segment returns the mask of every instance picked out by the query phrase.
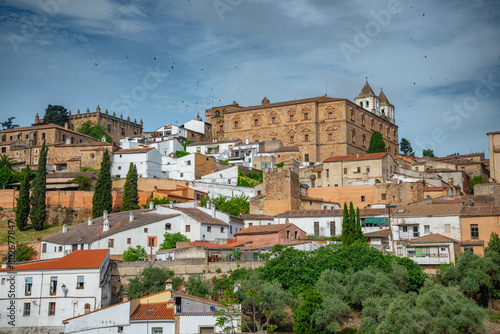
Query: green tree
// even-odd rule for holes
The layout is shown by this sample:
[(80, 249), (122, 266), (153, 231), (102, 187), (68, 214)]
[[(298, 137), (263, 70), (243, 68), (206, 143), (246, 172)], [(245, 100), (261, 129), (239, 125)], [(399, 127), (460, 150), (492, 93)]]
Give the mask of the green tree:
[(147, 254), (145, 249), (142, 246), (138, 245), (134, 248), (130, 246), (123, 253), (123, 261), (139, 261), (142, 257), (142, 259), (147, 258)]
[(136, 210), (139, 209), (139, 205), (138, 186), (137, 184), (138, 180), (138, 176), (136, 166), (131, 162), (129, 166), (129, 169), (126, 176), (126, 180), (124, 186), (124, 192), (122, 204), (122, 211)]
[(177, 242), (189, 242), (190, 240), (184, 235), (179, 232), (172, 234), (168, 232), (165, 232), (163, 238), (164, 236), (164, 240), (160, 245), (160, 250), (171, 249), (176, 248)]
[(28, 220), (30, 211), (30, 169), (28, 164), (23, 172), (24, 172), (24, 177), (21, 181), (19, 194), (16, 200), (15, 217), (16, 225), (20, 231), (26, 230), (28, 224)]
[(21, 262), (30, 260), (33, 256), (37, 254), (37, 253), (33, 246), (27, 246), (29, 245), (18, 243), (20, 244), (17, 244), (15, 256), (16, 262)]
[(239, 333), (237, 326), (237, 322), (240, 315), (240, 312), (233, 307), (237, 303), (237, 299), (231, 297), (231, 294), (227, 289), (224, 294), (224, 298), (218, 301), (222, 308), (215, 311), (216, 322), (216, 326), (223, 329), (222, 330), (223, 333)]
[(93, 207), (92, 208), (92, 214), (93, 218), (101, 217), (105, 209), (109, 214), (112, 209), (112, 194), (111, 165), (110, 156), (108, 150), (106, 150), (103, 155), (100, 171), (98, 177), (95, 188), (92, 200)]
[(361, 224), (359, 207), (357, 207), (356, 210), (356, 232), (357, 237), (356, 240), (365, 241), (365, 239), (363, 235), (362, 228)]
[(69, 116), (66, 108), (60, 105), (51, 105), (49, 104), (45, 111), (45, 114), (43, 118), (43, 123), (46, 124), (58, 124), (56, 125), (64, 126), (69, 120)]
[(76, 128), (78, 132), (92, 137), (97, 139), (100, 141), (104, 135), (106, 142), (110, 143), (114, 142), (111, 136), (107, 133), (107, 131), (106, 127), (100, 124), (96, 124), (89, 120), (90, 121), (83, 122), (80, 127)]
[(347, 204), (345, 201), (344, 205), (342, 223), (342, 232), (341, 239), (342, 243), (346, 245), (350, 245), (350, 241), (351, 239), (350, 234), (351, 232), (349, 224), (349, 214)]
[(4, 122), (0, 122), (0, 123), (2, 126), (3, 130), (18, 128), (19, 126), (20, 125), (14, 124), (13, 123), (13, 119), (17, 118), (15, 117), (10, 117)]
[(130, 280), (126, 290), (129, 294), (129, 299), (135, 299), (147, 295), (165, 290), (165, 282), (170, 279), (174, 282), (173, 287), (174, 291), (178, 287), (175, 283), (176, 281), (179, 282), (179, 280), (175, 280), (174, 272), (160, 267), (154, 266), (150, 264), (138, 275)]
[(68, 183), (73, 183), (78, 185), (79, 190), (85, 191), (89, 191), (91, 189), (92, 183), (92, 179), (86, 176), (82, 175), (78, 175), (77, 177), (73, 179), (68, 181)]
[(1, 154), (3, 155), (0, 155), (0, 168), (6, 167), (10, 170), (12, 170), (13, 165), (17, 163), (16, 160), (10, 157), (5, 154)]
[(434, 153), (432, 149), (424, 149), (423, 152), (423, 156), (432, 157), (434, 157)]
[(210, 286), (209, 281), (203, 280), (203, 277), (200, 275), (190, 275), (185, 285), (187, 293), (191, 295), (200, 297), (204, 298), (208, 298), (211, 294), (211, 290)]
[(13, 178), (13, 172), (6, 166), (4, 166), (0, 168), (0, 186), (2, 186), (11, 182), (12, 182)]
[(494, 232), (492, 232), (490, 236), (490, 237), (487, 248), (486, 248), (485, 252), (494, 252), (498, 254), (500, 254), (500, 239), (498, 234)]
[(303, 296), (303, 300), (299, 307), (294, 310), (294, 321), (293, 332), (300, 334), (308, 334), (323, 333), (317, 326), (313, 317), (313, 315), (316, 311), (318, 307), (323, 301), (322, 297), (318, 291), (314, 287), (304, 291), (302, 295)]
[(386, 152), (385, 141), (384, 143), (382, 135), (379, 131), (374, 131), (371, 136), (370, 141), (368, 152), (369, 153), (373, 153)]
[(30, 214), (30, 219), (34, 229), (38, 231), (43, 230), (44, 224), (46, 220), (46, 161), (48, 150), (46, 146), (44, 141), (41, 149), (38, 164), (37, 173), (35, 178), (33, 182), (32, 192), (30, 200), (31, 207)]
[(207, 202), (211, 202), (217, 210), (221, 211), (237, 216), (248, 213), (250, 207), (249, 198), (243, 194), (229, 198), (224, 196), (214, 197), (211, 198), (205, 197), (201, 200), (200, 205), (207, 208)]
[(183, 142), (182, 145), (184, 148), (185, 151), (186, 149), (186, 147), (192, 143), (193, 143), (192, 141), (188, 140), (187, 140)]
[(482, 176), (475, 176), (471, 181), (470, 179), (469, 185), (472, 192), (474, 192), (474, 187), (476, 184), (480, 184), (484, 183)]
[(415, 153), (412, 148), (410, 141), (405, 138), (402, 138), (400, 142), (400, 151), (406, 156), (413, 156)]
[(181, 151), (176, 151), (175, 154), (176, 158), (180, 158), (182, 157), (190, 154), (189, 152)]

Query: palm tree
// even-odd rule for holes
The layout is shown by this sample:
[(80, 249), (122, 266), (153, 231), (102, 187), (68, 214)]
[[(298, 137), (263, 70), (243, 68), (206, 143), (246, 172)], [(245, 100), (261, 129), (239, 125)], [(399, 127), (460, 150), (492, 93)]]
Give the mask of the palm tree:
[(16, 160), (12, 158), (7, 156), (6, 154), (2, 154), (1, 156), (0, 154), (0, 168), (6, 166), (11, 170), (13, 170), (12, 167), (14, 164), (18, 164)]

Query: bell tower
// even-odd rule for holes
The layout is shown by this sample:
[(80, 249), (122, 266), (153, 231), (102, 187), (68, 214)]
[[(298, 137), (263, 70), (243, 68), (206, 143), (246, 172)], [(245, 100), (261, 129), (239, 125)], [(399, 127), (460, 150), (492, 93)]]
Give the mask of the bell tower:
[(389, 102), (383, 91), (382, 89), (379, 95), (380, 107), (380, 115), (383, 116), (383, 115), (387, 117), (390, 122), (394, 124), (395, 123), (395, 119), (394, 106), (390, 103)]
[(375, 94), (367, 81), (366, 81), (364, 86), (358, 96), (354, 100), (356, 104), (373, 113), (380, 117), (380, 102), (379, 97)]

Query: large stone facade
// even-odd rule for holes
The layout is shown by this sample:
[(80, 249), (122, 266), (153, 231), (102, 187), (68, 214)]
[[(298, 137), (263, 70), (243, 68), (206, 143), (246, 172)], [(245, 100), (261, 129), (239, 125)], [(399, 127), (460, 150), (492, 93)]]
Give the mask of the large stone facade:
[[(340, 156), (367, 153), (371, 136), (374, 131), (381, 131), (388, 152), (395, 155), (399, 152), (398, 128), (394, 123), (394, 107), (390, 105), (384, 107), (382, 100), (387, 100), (384, 94), (380, 102), (377, 96), (370, 96), (375, 102), (375, 106), (369, 107), (365, 104), (366, 89), (366, 85), (354, 103), (344, 98), (319, 97), (275, 103), (271, 103), (265, 97), (261, 105), (245, 107), (241, 107), (235, 102), (231, 105), (216, 107), (206, 110), (207, 122), (212, 124), (212, 137), (214, 141), (222, 141), (238, 139), (244, 140), (247, 136), (251, 141), (275, 140), (280, 139), (285, 146), (298, 146), (301, 161), (323, 161), (332, 156)], [(387, 110), (383, 112), (384, 108), (391, 110), (386, 116)]]
[(82, 113), (78, 110), (76, 114), (69, 113), (69, 128), (76, 131), (84, 122), (89, 121), (95, 124), (100, 124), (107, 128), (108, 134), (112, 137), (114, 142), (118, 144), (120, 139), (121, 138), (137, 136), (143, 134), (143, 123), (142, 118), (138, 124), (137, 120), (131, 121), (129, 116), (125, 121), (122, 114), (118, 118), (115, 113), (110, 116), (107, 109), (102, 114), (99, 106), (97, 106), (96, 111), (91, 113), (87, 107), (86, 113)]

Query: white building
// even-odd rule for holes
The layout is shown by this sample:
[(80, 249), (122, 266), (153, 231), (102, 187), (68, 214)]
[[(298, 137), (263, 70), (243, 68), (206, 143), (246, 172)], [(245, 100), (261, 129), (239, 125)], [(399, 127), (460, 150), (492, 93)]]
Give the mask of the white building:
[[(392, 233), (392, 237), (394, 241), (395, 255), (403, 257), (408, 257), (419, 262), (419, 257), (433, 257), (435, 263), (429, 260), (427, 264), (440, 264), (439, 257), (448, 257), (451, 251), (449, 245), (450, 239), (461, 240), (460, 221), (459, 216), (463, 206), (463, 202), (451, 202), (453, 203), (429, 204), (416, 204), (398, 207), (391, 217)], [(409, 246), (414, 240), (432, 234), (439, 235), (448, 239), (443, 242), (442, 247), (433, 248), (433, 253), (416, 254), (416, 250)]]
[(130, 163), (134, 163), (137, 169), (138, 177), (149, 178), (163, 178), (162, 169), (162, 157), (160, 153), (157, 149), (150, 147), (146, 147), (144, 148), (139, 148), (121, 149), (113, 153), (111, 175), (120, 178), (125, 178), (129, 168)]
[(153, 210), (145, 209), (116, 213), (94, 219), (89, 218), (88, 222), (69, 227), (64, 226), (63, 230), (42, 239), (41, 244), (41, 259), (51, 259), (61, 257), (73, 251), (83, 249), (109, 249), (111, 255), (116, 258), (120, 258), (124, 251), (131, 247), (141, 246), (146, 250), (149, 256), (156, 254), (164, 240), (164, 233), (180, 233), (184, 235), (190, 240), (210, 240), (234, 238), (234, 234), (243, 228), (243, 220), (219, 211), (198, 207), (193, 202), (167, 206), (159, 206)]
[(236, 186), (238, 181), (238, 166), (233, 166), (220, 171), (205, 175), (201, 177), (201, 182), (209, 183), (214, 184), (218, 184), (231, 185)]
[(162, 171), (166, 178), (180, 180), (193, 181), (202, 177), (202, 175), (208, 174), (215, 171), (215, 162), (213, 157), (206, 156), (196, 153), (192, 153), (178, 158), (169, 156), (162, 156)]
[(176, 151), (184, 151), (184, 147), (183, 146), (179, 141), (178, 139), (169, 139), (161, 141), (156, 141), (148, 144), (148, 147), (152, 147), (158, 150), (162, 156), (167, 156), (175, 154)]
[(252, 161), (255, 156), (260, 153), (261, 149), (262, 143), (258, 142), (254, 142), (250, 143), (247, 137), (246, 142), (237, 144), (220, 154), (217, 158), (218, 161), (228, 160), (228, 164), (235, 164), (240, 165), (246, 167), (252, 167)]
[[(9, 329), (9, 333), (60, 333), (64, 328), (61, 320), (91, 312), (109, 305), (111, 297), (111, 281), (108, 250), (79, 250), (58, 259), (21, 264), (14, 266), (13, 270), (1, 268), (0, 272), (1, 290), (0, 306), (3, 310), (0, 319), (0, 329)], [(14, 297), (8, 296), (10, 290), (15, 290)], [(10, 305), (14, 305), (14, 310), (9, 312)], [(11, 326), (10, 321), (14, 321), (15, 326)]]
[(210, 142), (212, 141), (204, 142), (197, 142), (190, 144), (186, 146), (186, 151), (190, 153), (199, 153), (205, 155), (212, 156), (216, 158), (223, 153), (231, 149), (242, 141), (238, 140), (232, 140), (228, 141)]
[[(171, 292), (171, 283), (166, 282), (167, 290), (136, 299), (128, 300), (104, 309), (64, 320), (64, 333), (71, 334), (85, 334), (122, 333), (126, 334), (147, 333), (157, 334), (176, 333), (221, 333), (223, 329), (216, 326), (216, 320), (215, 311), (222, 309), (221, 305), (212, 301), (178, 292)], [(233, 325), (237, 326), (237, 320)]]

